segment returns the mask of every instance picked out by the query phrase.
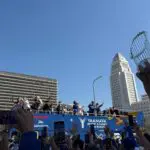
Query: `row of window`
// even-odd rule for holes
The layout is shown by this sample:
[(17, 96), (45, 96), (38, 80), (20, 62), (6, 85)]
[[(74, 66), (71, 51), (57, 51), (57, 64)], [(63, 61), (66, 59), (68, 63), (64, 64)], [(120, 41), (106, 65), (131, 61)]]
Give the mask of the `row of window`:
[[(13, 104), (11, 100), (8, 101), (8, 99), (6, 100), (3, 99), (3, 100), (0, 100), (1, 101), (0, 104), (1, 105), (8, 106), (12, 106)], [(57, 101), (56, 100), (52, 100), (48, 102), (56, 103)], [(35, 101), (29, 99), (30, 104), (31, 104)], [(42, 98), (43, 102), (44, 102), (45, 99)]]
[(14, 84), (19, 83), (29, 85), (31, 86), (32, 85), (40, 86), (38, 85), (45, 87), (50, 86), (54, 87), (52, 86), (57, 87), (57, 84), (55, 83), (49, 83), (45, 84), (34, 82), (35, 83), (29, 82), (23, 82), (19, 81), (7, 80), (3, 78), (2, 80), (0, 77), (0, 82), (5, 84), (6, 83), (10, 83), (8, 84), (13, 83)]
[[(5, 102), (12, 103), (12, 99), (13, 100), (19, 99), (17, 98), (21, 96), (19, 95), (17, 96), (14, 97), (14, 96), (6, 98), (4, 98), (0, 97), (0, 104), (2, 102), (3, 103), (7, 103)], [(56, 101), (56, 97), (54, 96), (49, 99), (46, 97), (40, 96), (42, 100)], [(32, 103), (33, 101), (33, 96), (25, 95), (23, 96), (25, 97), (31, 101)]]
[(16, 78), (12, 77), (2, 76), (0, 74), (0, 79), (10, 80), (8, 81), (12, 80), (11, 81), (23, 82), (26, 82), (34, 84), (36, 83), (39, 84), (37, 83), (42, 84), (57, 84), (57, 81), (50, 80), (44, 81), (42, 81), (34, 79), (33, 80), (22, 78)]
[(16, 79), (19, 80), (23, 81), (24, 80), (31, 82), (38, 81), (36, 82), (41, 82), (45, 83), (49, 82), (53, 83), (58, 81), (54, 79), (45, 78), (35, 77), (29, 77), (28, 75), (20, 76), (15, 76), (7, 74), (5, 74), (5, 75), (0, 73), (0, 77), (4, 78), (8, 78), (14, 80)]
[(11, 88), (13, 87), (3, 87), (5, 86), (1, 87), (0, 85), (0, 92), (7, 92), (5, 91), (10, 92), (14, 92), (12, 93), (16, 92), (20, 92), (18, 93), (23, 92), (34, 93), (38, 93), (37, 92), (44, 94), (50, 94), (57, 93), (57, 91), (55, 90), (51, 90), (53, 89), (49, 90), (50, 89), (45, 90), (42, 88), (37, 89), (33, 88), (29, 89), (31, 88), (28, 89), (27, 87), (26, 89), (22, 87), (23, 88), (19, 87), (21, 88), (15, 87)]
[(38, 94), (45, 96), (52, 95), (57, 95), (56, 91), (50, 92), (46, 91), (48, 92), (43, 92), (39, 90), (37, 91), (27, 91), (20, 89), (16, 90), (18, 89), (14, 90), (10, 89), (4, 90), (6, 89), (0, 89), (0, 93), (1, 93), (5, 94), (3, 93), (10, 94), (27, 94), (34, 95), (35, 93)]
[[(0, 103), (8, 103), (6, 102), (10, 103), (13, 103), (13, 100), (15, 100), (19, 97), (17, 95), (16, 97), (2, 98), (0, 96)], [(53, 96), (53, 97), (49, 99), (46, 97), (40, 96), (41, 99), (45, 101), (46, 100), (52, 101), (56, 101), (56, 97)], [(33, 96), (31, 96), (25, 95), (27, 96), (23, 96), (26, 97), (29, 101), (33, 102), (34, 101)]]
[[(8, 100), (4, 99), (0, 99), (0, 105), (12, 106), (14, 104), (11, 99), (6, 99)], [(35, 101), (29, 99), (29, 102), (32, 103)], [(54, 100), (50, 100), (50, 102), (57, 102)], [(43, 98), (42, 100), (44, 100)]]
[(36, 83), (28, 82), (24, 81), (24, 82), (19, 81), (15, 81), (9, 80), (3, 78), (2, 80), (0, 77), (0, 83), (14, 85), (21, 85), (34, 86), (36, 87), (39, 86), (44, 88), (45, 86), (46, 88), (50, 86), (51, 87), (57, 87), (57, 84), (52, 83), (54, 84), (47, 84), (49, 83), (45, 84), (40, 83), (42, 84), (40, 84), (35, 82)]

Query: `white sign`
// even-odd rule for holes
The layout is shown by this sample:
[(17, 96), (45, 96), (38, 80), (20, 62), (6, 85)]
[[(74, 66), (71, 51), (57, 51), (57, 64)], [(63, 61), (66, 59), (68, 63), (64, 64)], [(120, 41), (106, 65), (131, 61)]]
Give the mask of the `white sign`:
[(35, 128), (39, 128), (40, 126), (40, 128), (44, 127), (48, 127), (50, 126), (46, 125), (42, 124), (44, 125), (34, 125)]
[(83, 129), (85, 125), (85, 120), (87, 119), (83, 118), (85, 119), (79, 118), (81, 125), (82, 130)]
[(104, 119), (88, 119), (88, 123), (87, 124), (88, 126), (93, 125), (94, 125), (95, 128), (99, 129), (103, 129), (107, 124), (106, 120)]

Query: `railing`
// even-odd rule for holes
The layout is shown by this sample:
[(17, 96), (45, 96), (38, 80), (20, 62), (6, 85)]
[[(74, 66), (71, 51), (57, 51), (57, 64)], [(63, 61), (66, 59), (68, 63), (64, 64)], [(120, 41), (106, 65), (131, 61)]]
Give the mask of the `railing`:
[(70, 115), (85, 116), (98, 116), (113, 117), (127, 117), (128, 116), (127, 113), (123, 115), (124, 114), (118, 114), (120, 115), (105, 113), (101, 112), (95, 115), (95, 113), (91, 113), (85, 112), (82, 114), (78, 113), (74, 114), (73, 111), (62, 112), (54, 111), (48, 111), (36, 110), (32, 110), (32, 112), (36, 114), (37, 113), (52, 114), (66, 115)]

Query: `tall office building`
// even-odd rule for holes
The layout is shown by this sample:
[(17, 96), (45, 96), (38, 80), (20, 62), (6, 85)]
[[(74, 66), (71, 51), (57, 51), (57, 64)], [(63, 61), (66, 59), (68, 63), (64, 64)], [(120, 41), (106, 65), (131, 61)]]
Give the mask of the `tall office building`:
[(131, 110), (131, 104), (137, 101), (137, 96), (136, 87), (135, 83), (134, 76), (131, 70), (127, 60), (119, 53), (117, 53), (113, 59), (112, 65), (111, 68), (111, 75), (110, 80), (111, 84), (112, 102), (113, 106), (119, 109), (125, 110), (127, 111)]
[(13, 103), (12, 101), (13, 99), (17, 99), (19, 97), (26, 97), (29, 99), (30, 103), (32, 103), (33, 97), (36, 96), (40, 96), (43, 101), (48, 100), (55, 104), (56, 104), (57, 98), (57, 80), (48, 78), (34, 76), (22, 74), (5, 72), (0, 72), (0, 110), (8, 110), (12, 107)]

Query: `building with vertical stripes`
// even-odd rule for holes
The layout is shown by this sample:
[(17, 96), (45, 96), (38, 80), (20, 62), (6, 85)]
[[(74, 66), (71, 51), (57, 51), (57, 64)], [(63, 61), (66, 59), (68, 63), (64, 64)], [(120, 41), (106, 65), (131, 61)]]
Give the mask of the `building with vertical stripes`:
[(137, 94), (136, 85), (134, 77), (134, 75), (132, 72), (128, 62), (122, 54), (118, 53), (117, 53), (113, 59), (112, 65), (111, 68), (110, 84), (111, 84), (112, 101), (112, 105), (116, 108), (126, 111), (132, 110), (131, 109), (131, 104), (137, 102), (138, 98)]
[(55, 79), (48, 78), (44, 77), (40, 77), (22, 74), (6, 72), (0, 72), (0, 110), (10, 110), (13, 104), (13, 100), (14, 100), (20, 97), (25, 97), (29, 99), (31, 105), (34, 96), (40, 96), (43, 101), (49, 100), (50, 101), (54, 104), (56, 104), (57, 100), (57, 80)]

